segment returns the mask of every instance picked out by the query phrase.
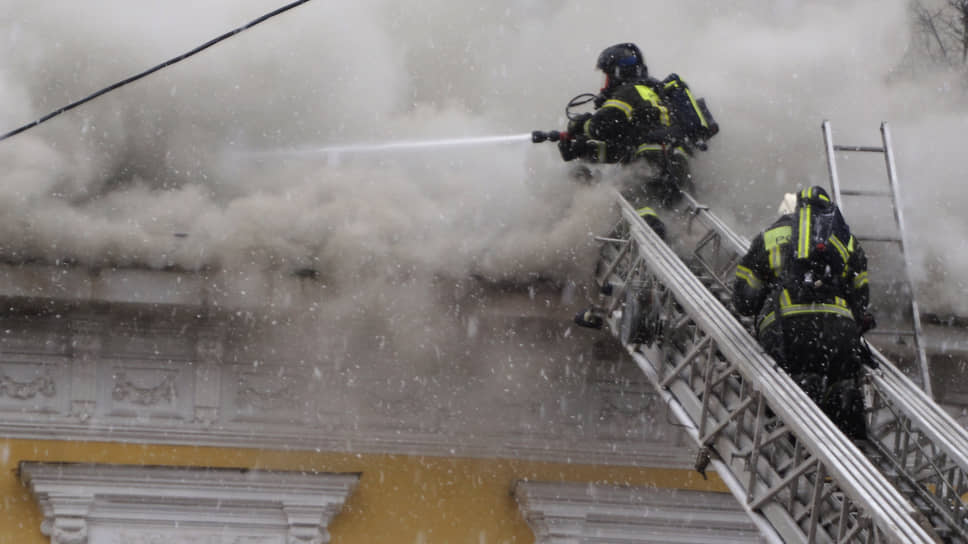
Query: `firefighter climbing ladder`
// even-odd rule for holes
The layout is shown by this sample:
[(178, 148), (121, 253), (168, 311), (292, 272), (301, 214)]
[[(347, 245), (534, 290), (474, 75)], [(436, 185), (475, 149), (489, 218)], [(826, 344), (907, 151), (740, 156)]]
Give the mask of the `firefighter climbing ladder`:
[(849, 441), (786, 374), (782, 373), (725, 305), (735, 263), (750, 242), (736, 235), (710, 211), (685, 194), (686, 213), (665, 218), (681, 230), (700, 228), (705, 232), (679, 256), (650, 229), (627, 201), (617, 195), (621, 218), (611, 236), (598, 238), (603, 244), (596, 277), (601, 289), (607, 326), (647, 376), (700, 447), (696, 468), (702, 471), (712, 465), (770, 542), (968, 542), (968, 521), (963, 497), (968, 491), (968, 434), (878, 352), (882, 367), (868, 376), (873, 402), (869, 416), (872, 439), (870, 458)]
[[(882, 146), (851, 146), (834, 144), (830, 122), (825, 120), (822, 125), (828, 169), (834, 200), (839, 207), (844, 210), (843, 196), (890, 198), (897, 235), (866, 236), (855, 234), (860, 242), (885, 242), (898, 244), (903, 259), (904, 271), (904, 286), (910, 294), (910, 315), (912, 330), (892, 330), (880, 331), (876, 329), (870, 333), (899, 337), (912, 336), (922, 385), (928, 396), (933, 396), (918, 303), (911, 278), (911, 264), (906, 250), (908, 246), (904, 224), (902, 206), (890, 131), (887, 123), (881, 123)], [(884, 153), (888, 185), (888, 190), (842, 189), (836, 163), (836, 154), (839, 152)]]

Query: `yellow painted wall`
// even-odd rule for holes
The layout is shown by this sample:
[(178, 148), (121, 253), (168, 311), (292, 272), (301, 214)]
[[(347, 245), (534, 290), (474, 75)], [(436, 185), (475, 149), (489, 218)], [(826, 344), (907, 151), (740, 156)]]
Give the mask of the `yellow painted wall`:
[(12, 440), (0, 439), (0, 493), (4, 499), (0, 519), (0, 544), (37, 544), (50, 542), (38, 530), (42, 517), (29, 490), (20, 484), (15, 470), (21, 461), (233, 467), (257, 469), (361, 473), (359, 484), (329, 528), (333, 544), (529, 544), (535, 541), (510, 492), (515, 480), (574, 481), (726, 492), (725, 486), (713, 472), (707, 482), (694, 471), (562, 464), (502, 459), (448, 458), (366, 454), (348, 454), (203, 447), (119, 444), (115, 443)]

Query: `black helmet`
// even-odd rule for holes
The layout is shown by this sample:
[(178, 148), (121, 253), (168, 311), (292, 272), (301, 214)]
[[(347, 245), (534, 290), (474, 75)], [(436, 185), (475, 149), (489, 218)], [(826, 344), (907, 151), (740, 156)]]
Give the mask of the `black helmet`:
[(647, 77), (647, 70), (642, 53), (634, 43), (622, 43), (606, 48), (599, 56), (595, 67), (601, 70), (612, 80), (616, 82), (639, 79)]
[(813, 186), (809, 188), (801, 190), (797, 196), (797, 201), (799, 206), (812, 205), (822, 208), (832, 207), (833, 203), (827, 192), (821, 186)]

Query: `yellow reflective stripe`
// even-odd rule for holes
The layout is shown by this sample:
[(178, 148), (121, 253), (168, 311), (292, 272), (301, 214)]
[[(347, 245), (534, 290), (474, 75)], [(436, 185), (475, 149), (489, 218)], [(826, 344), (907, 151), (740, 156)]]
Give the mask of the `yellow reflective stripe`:
[(665, 147), (660, 144), (641, 144), (636, 150), (636, 155), (643, 152), (656, 151), (663, 151)]
[[(853, 319), (853, 315), (848, 308), (832, 304), (795, 304), (797, 305), (781, 306), (780, 311), (782, 318), (812, 314), (829, 314), (838, 315), (846, 318)], [(776, 319), (775, 312), (769, 312), (759, 324), (759, 331), (762, 331), (773, 323)]]
[(582, 126), (582, 132), (586, 135), (584, 136), (589, 137), (591, 136), (590, 132), (591, 118), (589, 118)]
[(760, 323), (758, 329), (761, 332), (767, 328), (768, 326), (772, 325), (776, 318), (775, 312), (771, 312), (766, 315)]
[(771, 269), (774, 273), (774, 275), (779, 276), (779, 272), (782, 267), (782, 263), (780, 250), (780, 246), (776, 245), (769, 248), (769, 265)]
[(767, 314), (759, 324), (758, 329), (761, 332), (765, 330), (768, 326), (772, 325), (776, 318), (775, 312), (771, 312)]
[(813, 187), (802, 190), (800, 194), (802, 200), (808, 200), (814, 197), (814, 196), (819, 199), (829, 203), (830, 199), (826, 195), (818, 193), (817, 195), (813, 195), (813, 190), (812, 192)]
[(661, 123), (666, 126), (670, 126), (670, 121), (668, 108), (662, 104), (657, 93), (649, 87), (644, 85), (636, 85), (635, 87), (641, 98), (645, 101), (650, 103), (659, 110)]
[[(708, 123), (689, 88), (687, 86), (685, 92), (690, 101), (692, 106), (701, 122), (702, 126), (708, 129)], [(666, 89), (679, 87), (679, 81), (674, 80), (665, 84), (664, 88)]]
[(604, 102), (602, 109), (610, 107), (616, 108), (622, 111), (629, 120), (632, 116), (632, 106), (626, 102), (614, 99), (609, 99)]
[[(645, 152), (665, 152), (667, 147), (662, 144), (647, 143), (639, 145), (636, 149), (635, 154), (639, 154)], [(688, 152), (682, 147), (676, 147), (672, 149), (672, 154), (688, 157)]]
[(706, 119), (698, 105), (690, 89), (686, 89), (686, 93), (697, 115), (701, 122), (701, 124), (704, 128), (708, 128), (708, 123)]
[(644, 207), (637, 210), (638, 215), (641, 217), (650, 216), (656, 216), (657, 218), (657, 213), (650, 207)]
[[(810, 240), (810, 222), (811, 210), (810, 206), (805, 206), (801, 208), (799, 216), (799, 228), (797, 254), (797, 258), (808, 258), (810, 250), (809, 244)], [(810, 192), (809, 189), (804, 191)]]
[(840, 240), (835, 235), (831, 235), (829, 240), (838, 252), (845, 263), (849, 260), (849, 255), (848, 250)]
[(868, 284), (869, 282), (868, 272), (864, 271), (856, 276), (853, 281), (853, 287), (856, 289)]
[(764, 234), (764, 244), (767, 250), (775, 246), (786, 243), (788, 243), (792, 235), (792, 227), (787, 225), (767, 230)]
[[(796, 306), (809, 306), (807, 305), (794, 305), (788, 289), (784, 289), (780, 294), (780, 302), (781, 310), (784, 308), (788, 308)], [(846, 299), (839, 296), (834, 296), (834, 305), (844, 308), (847, 308)]]
[(762, 285), (762, 283), (758, 277), (747, 267), (738, 264), (735, 274), (737, 278), (743, 280), (754, 289), (759, 289)]
[(789, 242), (792, 235), (792, 228), (789, 226), (782, 226), (767, 230), (763, 234), (764, 242), (764, 246), (768, 254), (768, 259), (770, 268), (777, 277), (782, 266), (780, 246)]
[(784, 289), (780, 296), (780, 301), (781, 309), (784, 307), (789, 307), (793, 305), (790, 295), (788, 290)]
[(701, 124), (704, 128), (708, 128), (708, 124), (691, 91), (687, 88), (685, 91), (697, 116), (700, 120)]
[(850, 310), (833, 304), (809, 304), (803, 305), (799, 304), (790, 306), (785, 308), (781, 308), (781, 315), (784, 317), (814, 313), (827, 313), (839, 315), (847, 318), (854, 319)]

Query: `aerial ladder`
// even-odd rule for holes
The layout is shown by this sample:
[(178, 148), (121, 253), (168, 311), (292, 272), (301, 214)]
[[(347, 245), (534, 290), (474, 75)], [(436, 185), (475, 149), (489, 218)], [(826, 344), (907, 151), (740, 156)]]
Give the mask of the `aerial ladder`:
[(712, 465), (769, 542), (968, 542), (968, 433), (876, 349), (879, 368), (864, 375), (870, 406), (867, 417), (871, 443), (861, 452), (761, 348), (744, 323), (731, 313), (728, 302), (736, 262), (746, 251), (750, 241), (736, 234), (707, 208), (685, 193), (680, 212), (662, 217), (670, 227), (691, 235), (674, 250), (652, 231), (629, 202), (616, 192), (619, 220), (610, 234), (597, 238), (602, 244), (595, 277), (601, 292), (600, 308), (609, 329), (644, 373), (698, 446), (696, 469), (703, 473)]

